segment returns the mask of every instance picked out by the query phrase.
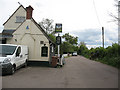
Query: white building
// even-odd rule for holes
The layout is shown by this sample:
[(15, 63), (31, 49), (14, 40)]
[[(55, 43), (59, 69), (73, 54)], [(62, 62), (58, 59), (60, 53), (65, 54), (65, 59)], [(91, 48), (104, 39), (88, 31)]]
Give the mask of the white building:
[(2, 33), (1, 35), (0, 33), (1, 41), (2, 39), (2, 43), (10, 44), (27, 45), (29, 49), (29, 61), (46, 61), (51, 62), (51, 58), (54, 54), (54, 50), (55, 44), (51, 41), (49, 37), (44, 31), (38, 23), (37, 25), (37, 23), (32, 17), (33, 8), (30, 6), (29, 6), (25, 8), (21, 5), (9, 18), (3, 25), (4, 25), (4, 29)]

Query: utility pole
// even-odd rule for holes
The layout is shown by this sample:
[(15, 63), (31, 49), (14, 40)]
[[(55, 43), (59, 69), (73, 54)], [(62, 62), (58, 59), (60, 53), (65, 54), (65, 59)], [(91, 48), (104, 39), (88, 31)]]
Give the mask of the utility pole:
[(102, 27), (102, 39), (103, 49), (104, 47), (104, 27)]
[(118, 43), (120, 46), (120, 0), (118, 3)]

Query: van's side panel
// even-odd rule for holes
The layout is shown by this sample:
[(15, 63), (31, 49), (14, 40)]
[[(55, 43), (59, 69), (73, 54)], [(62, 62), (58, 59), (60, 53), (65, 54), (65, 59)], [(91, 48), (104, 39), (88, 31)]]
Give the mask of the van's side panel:
[(21, 57), (21, 64), (23, 64), (27, 61), (25, 60), (28, 60), (28, 50), (27, 46), (25, 46), (21, 45), (21, 55), (20, 53)]

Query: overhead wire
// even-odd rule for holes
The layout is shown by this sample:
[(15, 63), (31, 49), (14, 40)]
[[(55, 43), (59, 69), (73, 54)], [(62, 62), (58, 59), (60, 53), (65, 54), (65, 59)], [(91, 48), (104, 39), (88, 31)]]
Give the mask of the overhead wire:
[(100, 26), (101, 28), (102, 26), (102, 39), (103, 49), (104, 47), (104, 28), (101, 24), (98, 14), (95, 3), (95, 1), (93, 0), (93, 3), (96, 15), (98, 22)]
[(96, 15), (99, 25), (102, 27), (98, 14), (95, 3), (95, 1), (93, 0), (93, 3)]

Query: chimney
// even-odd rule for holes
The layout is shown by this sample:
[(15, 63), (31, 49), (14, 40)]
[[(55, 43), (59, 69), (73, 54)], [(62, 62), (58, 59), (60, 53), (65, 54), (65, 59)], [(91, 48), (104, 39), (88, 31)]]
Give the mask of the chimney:
[(26, 13), (27, 11), (26, 15), (26, 19), (31, 19), (32, 17), (32, 12), (34, 9), (29, 5), (30, 6), (26, 7)]

